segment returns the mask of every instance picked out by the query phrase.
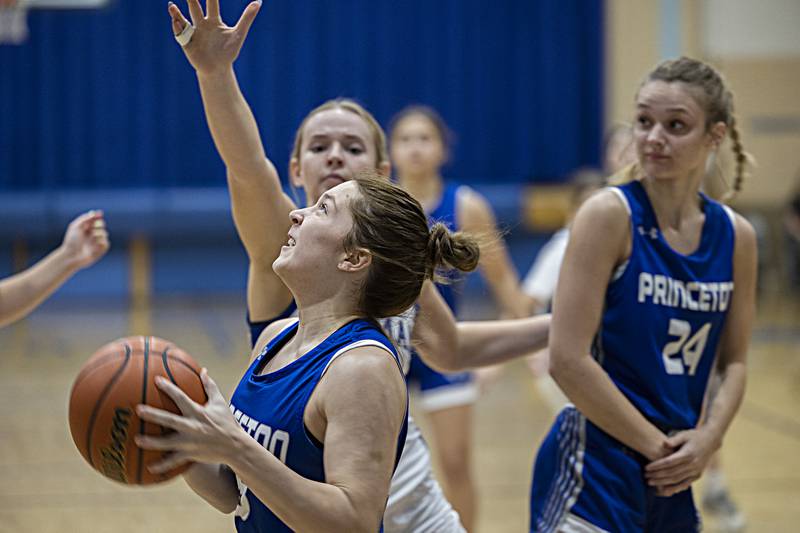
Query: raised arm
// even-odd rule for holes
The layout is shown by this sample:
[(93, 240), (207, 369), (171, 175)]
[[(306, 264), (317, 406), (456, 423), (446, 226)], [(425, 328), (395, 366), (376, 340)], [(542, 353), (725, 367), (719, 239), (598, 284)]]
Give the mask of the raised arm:
[[(233, 67), (249, 30), (261, 6), (261, 1), (250, 2), (234, 27), (228, 27), (221, 21), (219, 10), (219, 0), (208, 0), (205, 15), (198, 0), (188, 0), (189, 10), (194, 29), (191, 39), (182, 49), (196, 71), (207, 120), (215, 145), (227, 168), (234, 223), (247, 252), (250, 262), (248, 278), (248, 308), (252, 320), (257, 321), (272, 318), (284, 310), (292, 297), (270, 267), (285, 242), (289, 225), (289, 212), (296, 206), (283, 191), (277, 171), (266, 155), (254, 116), (239, 87)], [(169, 3), (173, 32), (178, 36), (189, 23), (175, 4)]]
[(573, 224), (556, 292), (550, 341), (550, 373), (562, 390), (580, 411), (595, 424), (612, 436), (652, 460), (663, 457), (670, 450), (666, 445), (666, 436), (644, 417), (620, 391), (590, 354), (591, 343), (601, 319), (605, 292), (615, 266), (630, 254), (629, 219), (623, 205), (613, 193), (607, 191), (596, 194), (581, 207)]
[(75, 218), (68, 226), (62, 244), (30, 268), (20, 273), (0, 281), (0, 326), (5, 326), (27, 315), (38, 306), (76, 272), (93, 264), (105, 254), (110, 246), (102, 212), (98, 211), (90, 211)]
[(519, 277), (511, 261), (506, 245), (496, 225), (495, 215), (485, 198), (468, 188), (463, 187), (459, 190), (457, 214), (461, 230), (486, 239), (486, 244), (481, 247), (480, 269), (504, 318), (519, 318), (528, 316), (530, 304), (524, 297), (520, 287)]

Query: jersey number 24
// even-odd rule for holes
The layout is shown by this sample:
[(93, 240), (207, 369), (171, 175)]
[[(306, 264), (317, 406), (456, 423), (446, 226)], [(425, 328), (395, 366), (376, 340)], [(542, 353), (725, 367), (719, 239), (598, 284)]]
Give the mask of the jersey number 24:
[(668, 335), (678, 337), (676, 340), (667, 343), (663, 348), (662, 356), (666, 372), (672, 375), (681, 375), (685, 374), (694, 375), (705, 348), (712, 323), (706, 323), (692, 334), (691, 326), (689, 322), (677, 319), (670, 319)]

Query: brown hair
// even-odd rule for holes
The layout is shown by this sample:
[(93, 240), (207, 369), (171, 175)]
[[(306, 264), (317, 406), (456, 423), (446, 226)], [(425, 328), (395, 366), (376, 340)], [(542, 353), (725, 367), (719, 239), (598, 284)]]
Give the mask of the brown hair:
[(367, 317), (378, 318), (396, 315), (406, 310), (419, 296), (423, 282), (427, 279), (440, 280), (439, 276), (445, 271), (456, 269), (466, 273), (477, 268), (480, 253), (477, 241), (472, 237), (459, 233), (451, 233), (444, 224), (438, 223), (429, 228), (427, 216), (419, 203), (404, 190), (390, 183), (375, 172), (361, 172), (355, 179), (361, 195), (349, 203), (354, 226), (344, 241), (344, 248), (349, 251), (359, 247), (366, 248), (372, 255), (372, 263), (361, 293), (359, 308)]
[(732, 190), (725, 199), (729, 199), (741, 190), (745, 172), (745, 166), (748, 162), (749, 158), (742, 145), (734, 113), (733, 94), (727, 87), (723, 78), (714, 68), (704, 62), (686, 57), (681, 57), (677, 59), (664, 61), (655, 67), (643, 81), (642, 85), (650, 81), (681, 82), (689, 86), (697, 96), (696, 100), (704, 110), (706, 114), (706, 129), (711, 128), (716, 122), (722, 122), (727, 125), (732, 143), (732, 149), (735, 159), (735, 173)]
[(436, 129), (443, 147), (444, 151), (445, 160), (449, 159), (450, 154), (450, 150), (455, 140), (455, 136), (439, 113), (434, 109), (428, 106), (417, 104), (413, 104), (404, 108), (392, 117), (389, 124), (389, 137), (392, 138), (397, 127), (402, 120), (410, 116), (418, 115), (422, 116), (430, 121)]
[(296, 132), (294, 143), (291, 155), (291, 159), (300, 159), (304, 128), (311, 117), (321, 112), (332, 109), (341, 109), (355, 114), (362, 118), (368, 126), (373, 136), (376, 158), (375, 168), (384, 163), (389, 162), (389, 157), (385, 133), (373, 115), (357, 102), (351, 99), (343, 98), (338, 98), (329, 100), (315, 108), (306, 115)]

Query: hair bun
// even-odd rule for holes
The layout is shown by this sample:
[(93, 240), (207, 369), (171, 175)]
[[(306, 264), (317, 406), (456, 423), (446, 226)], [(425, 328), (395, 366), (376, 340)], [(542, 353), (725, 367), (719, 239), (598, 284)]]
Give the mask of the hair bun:
[(431, 278), (435, 277), (437, 271), (443, 269), (450, 270), (455, 269), (464, 272), (472, 271), (477, 267), (480, 254), (478, 243), (475, 239), (460, 232), (453, 233), (442, 223), (435, 223), (429, 231), (428, 248), (428, 274)]

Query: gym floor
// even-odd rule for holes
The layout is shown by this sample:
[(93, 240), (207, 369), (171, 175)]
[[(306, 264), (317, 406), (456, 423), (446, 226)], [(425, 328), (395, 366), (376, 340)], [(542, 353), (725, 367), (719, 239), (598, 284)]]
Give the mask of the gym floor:
[[(233, 531), (232, 518), (218, 513), (192, 493), (180, 480), (150, 488), (131, 488), (112, 483), (93, 471), (81, 458), (68, 434), (67, 403), (72, 381), (81, 363), (102, 344), (125, 335), (146, 332), (174, 341), (207, 367), (224, 392), (231, 392), (245, 366), (248, 352), (243, 317), (244, 304), (239, 298), (189, 299), (161, 299), (136, 311), (114, 303), (71, 302), (60, 299), (47, 303), (27, 319), (0, 331), (0, 531), (17, 532), (206, 532)], [(748, 391), (743, 405), (728, 434), (722, 453), (724, 470), (736, 500), (746, 514), (750, 531), (795, 532), (800, 521), (800, 414), (800, 298), (796, 295), (762, 295), (750, 358)], [(481, 533), (527, 532), (529, 478), (535, 450), (553, 419), (523, 362), (510, 363), (487, 389), (476, 407), (475, 436), (475, 465), (480, 494), (479, 524)], [(714, 521), (707, 518), (706, 531), (717, 531)], [(425, 419), (417, 417), (424, 430)]]

